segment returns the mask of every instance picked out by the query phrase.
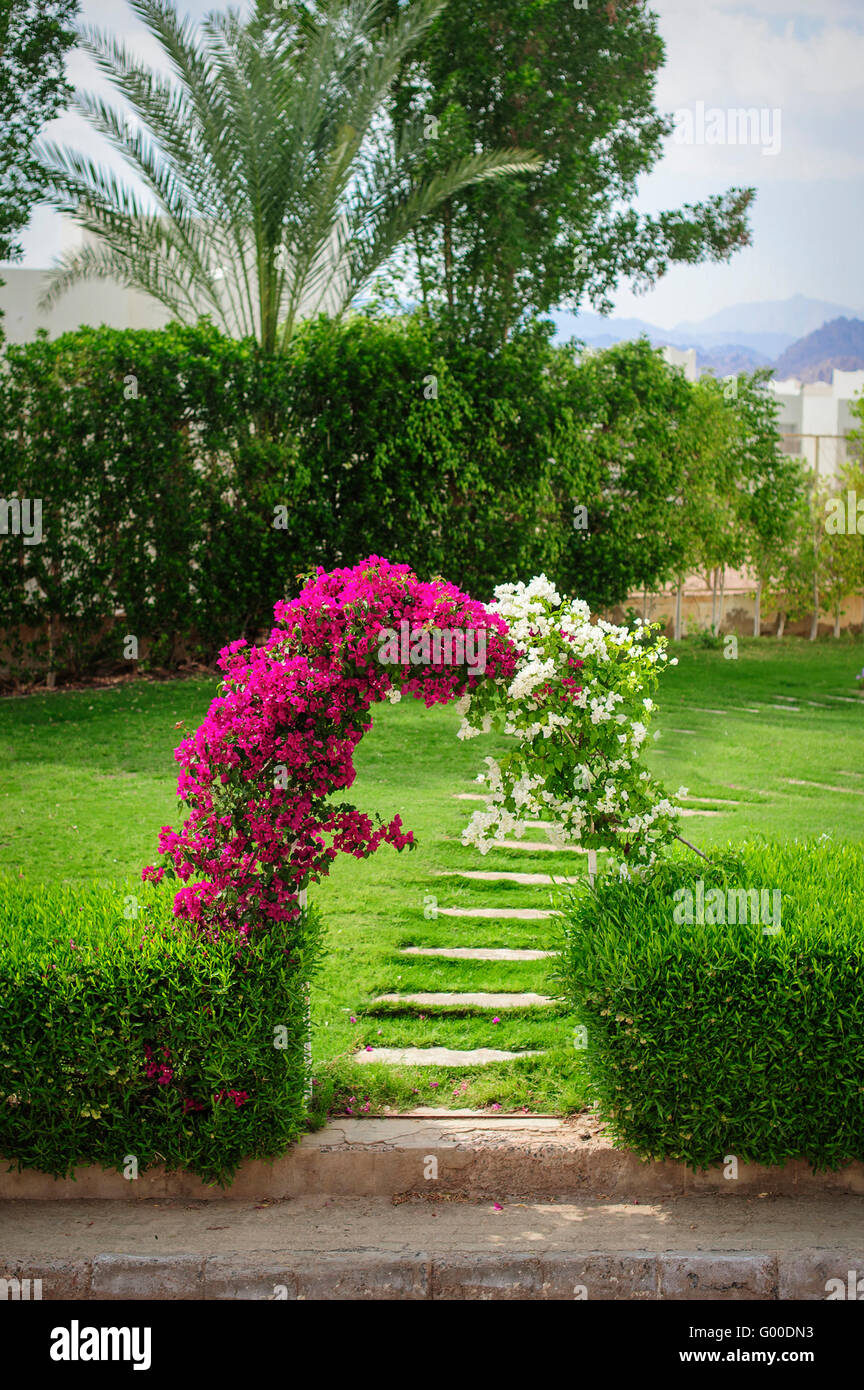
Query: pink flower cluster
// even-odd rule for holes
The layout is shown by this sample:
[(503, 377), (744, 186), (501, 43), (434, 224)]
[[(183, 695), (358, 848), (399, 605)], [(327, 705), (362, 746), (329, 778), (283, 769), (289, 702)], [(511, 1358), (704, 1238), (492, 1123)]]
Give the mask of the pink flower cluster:
[[(177, 792), (190, 811), (179, 831), (163, 826), (158, 843), (164, 865), (145, 868), (142, 877), (158, 880), (166, 873), (183, 881), (174, 901), (174, 914), (208, 936), (228, 929), (244, 936), (298, 915), (298, 894), (308, 883), (324, 877), (339, 851), (365, 858), (386, 841), (400, 850), (414, 841), (397, 816), (386, 824), (331, 796), (354, 784), (354, 750), (371, 724), (370, 707), (397, 689), (434, 705), (468, 694), (482, 678), (512, 677), (517, 655), (503, 619), (440, 578), (422, 583), (408, 567), (373, 556), (353, 567), (317, 572), (296, 598), (275, 604), (276, 625), (263, 647), (236, 640), (219, 654), (225, 680), (202, 725), (174, 753), (181, 767)], [(486, 663), (483, 677), (442, 661), (403, 667), (378, 661), (379, 632), (398, 628), (403, 619), (413, 628), (486, 631)]]
[(173, 1077), (173, 1069), (171, 1065), (171, 1054), (169, 1049), (164, 1047), (161, 1050), (164, 1063), (155, 1060), (152, 1049), (146, 1044), (144, 1050), (147, 1061), (145, 1067), (145, 1075), (150, 1079), (156, 1079), (158, 1085), (169, 1085)]

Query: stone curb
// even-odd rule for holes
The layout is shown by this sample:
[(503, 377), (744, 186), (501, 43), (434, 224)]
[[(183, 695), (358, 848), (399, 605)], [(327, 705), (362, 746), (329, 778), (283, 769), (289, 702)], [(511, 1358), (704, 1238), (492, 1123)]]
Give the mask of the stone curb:
[(373, 1252), (295, 1252), (291, 1254), (134, 1256), (108, 1253), (89, 1259), (39, 1261), (0, 1270), (0, 1277), (42, 1279), (42, 1301), (70, 1300), (275, 1301), (287, 1300), (596, 1301), (747, 1301), (826, 1300), (826, 1280), (841, 1270), (862, 1268), (862, 1250), (854, 1251), (811, 1249), (785, 1254), (718, 1251), (551, 1253), (547, 1254), (454, 1252), (438, 1257), (424, 1251), (406, 1257)]
[(815, 1173), (803, 1159), (776, 1168), (740, 1163), (736, 1180), (725, 1179), (723, 1163), (699, 1173), (676, 1161), (644, 1161), (631, 1151), (615, 1149), (602, 1137), (594, 1119), (578, 1118), (571, 1124), (555, 1119), (401, 1117), (335, 1120), (274, 1162), (250, 1161), (243, 1163), (230, 1187), (208, 1186), (192, 1174), (148, 1169), (132, 1182), (118, 1173), (94, 1167), (80, 1168), (76, 1179), (57, 1179), (34, 1170), (4, 1171), (0, 1158), (0, 1200), (138, 1199), (173, 1198), (196, 1200), (273, 1200), (306, 1196), (397, 1196), (428, 1191), (429, 1160), (436, 1161), (438, 1190), (467, 1198), (531, 1195), (535, 1199), (564, 1195), (621, 1197), (645, 1199), (706, 1194), (728, 1197), (864, 1195), (864, 1163), (857, 1162), (835, 1172)]

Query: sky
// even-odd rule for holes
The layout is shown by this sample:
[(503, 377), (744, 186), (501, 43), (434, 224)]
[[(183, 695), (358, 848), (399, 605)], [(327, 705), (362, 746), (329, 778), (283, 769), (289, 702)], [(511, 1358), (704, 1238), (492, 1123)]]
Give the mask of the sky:
[[(636, 295), (623, 286), (615, 301), (615, 314), (642, 318), (664, 327), (701, 319), (733, 304), (786, 299), (797, 293), (864, 312), (864, 280), (861, 249), (864, 210), (864, 0), (652, 0), (666, 48), (666, 62), (658, 77), (657, 106), (676, 120), (662, 160), (641, 183), (636, 207), (648, 213), (695, 202), (734, 185), (756, 187), (758, 196), (751, 217), (753, 244), (726, 264), (675, 268), (649, 293)], [(82, 0), (82, 22), (112, 31), (144, 58), (156, 58), (155, 46), (123, 0)], [(70, 240), (58, 214), (38, 208), (24, 237), (25, 267), (49, 266)], [(94, 153), (105, 148), (83, 119), (68, 113), (46, 128), (51, 138)], [(106, 90), (89, 57), (74, 50), (67, 63), (71, 82), (91, 90)], [(180, 0), (180, 10), (197, 17), (218, 5), (212, 0)], [(740, 135), (738, 111), (755, 111), (759, 121)]]

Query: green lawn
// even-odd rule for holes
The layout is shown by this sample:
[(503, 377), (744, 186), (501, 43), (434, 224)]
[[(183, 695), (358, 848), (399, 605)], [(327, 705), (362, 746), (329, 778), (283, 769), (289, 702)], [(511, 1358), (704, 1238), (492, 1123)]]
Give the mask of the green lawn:
[[(322, 1103), (361, 1109), (436, 1104), (555, 1110), (578, 1108), (587, 1099), (569, 1016), (558, 1005), (503, 1011), (494, 1025), (490, 1012), (372, 1004), (376, 994), (443, 990), (553, 993), (546, 962), (475, 962), (401, 956), (405, 945), (549, 947), (555, 939), (548, 922), (436, 917), (437, 907), (548, 907), (548, 889), (443, 876), (455, 870), (479, 869), (578, 874), (585, 856), (498, 848), (483, 859), (458, 841), (472, 807), (457, 794), (470, 792), (481, 759), (496, 748), (494, 738), (458, 742), (456, 712), (405, 702), (378, 707), (374, 728), (359, 749), (353, 797), (362, 808), (400, 814), (419, 839), (418, 849), (399, 855), (386, 847), (369, 861), (341, 860), (328, 881), (312, 890), (330, 925), (331, 951), (314, 993), (314, 1052)], [(857, 698), (852, 677), (862, 665), (864, 644), (742, 641), (737, 662), (685, 642), (677, 651), (681, 663), (663, 679), (650, 763), (673, 793), (683, 783), (692, 794), (688, 807), (716, 812), (686, 819), (681, 832), (700, 848), (753, 836), (864, 838), (864, 701)], [(0, 798), (0, 870), (31, 882), (96, 880), (122, 888), (154, 856), (157, 827), (176, 818), (174, 747), (182, 734), (175, 725), (199, 723), (216, 683), (198, 679), (32, 696), (0, 701), (0, 753), (5, 771)], [(350, 1056), (365, 1046), (545, 1049), (544, 1056), (467, 1070), (358, 1066)]]

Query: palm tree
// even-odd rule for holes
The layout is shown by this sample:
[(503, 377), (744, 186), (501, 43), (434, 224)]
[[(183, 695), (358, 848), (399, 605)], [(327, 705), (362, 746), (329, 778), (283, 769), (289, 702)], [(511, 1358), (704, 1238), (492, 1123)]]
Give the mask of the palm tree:
[(95, 238), (59, 261), (42, 303), (47, 308), (77, 281), (110, 277), (155, 297), (177, 317), (189, 322), (208, 312), (230, 335), (254, 335), (267, 353), (285, 349), (302, 313), (342, 314), (422, 219), (444, 200), (469, 184), (537, 168), (541, 161), (519, 150), (479, 152), (431, 174), (424, 166), (424, 134), (415, 126), (394, 137), (381, 113), (402, 61), (443, 9), (447, 0), (414, 0), (387, 23), (388, 0), (327, 0), (313, 7), (288, 0), (255, 0), (251, 18), (243, 20), (237, 11), (210, 15), (199, 27), (180, 17), (170, 0), (129, 0), (169, 61), (170, 77), (142, 65), (121, 42), (88, 27), (81, 40), (131, 110), (131, 118), (94, 95), (77, 94), (76, 107), (117, 149), (145, 187), (140, 192), (82, 154), (44, 141), (40, 152), (49, 180), (49, 200)]

